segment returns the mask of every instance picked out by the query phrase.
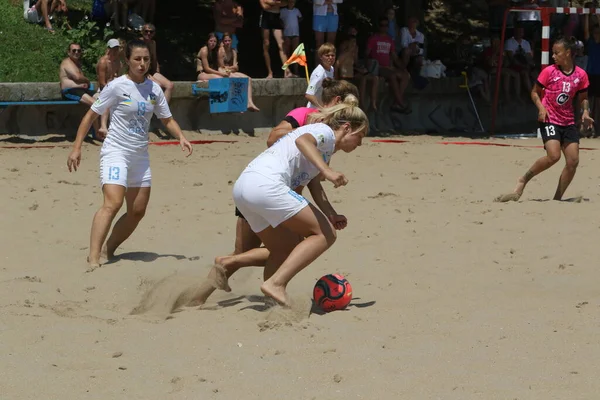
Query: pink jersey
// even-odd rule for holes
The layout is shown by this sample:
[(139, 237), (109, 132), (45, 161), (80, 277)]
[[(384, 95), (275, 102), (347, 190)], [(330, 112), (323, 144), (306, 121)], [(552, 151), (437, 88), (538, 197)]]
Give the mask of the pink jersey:
[(310, 114), (319, 110), (317, 109), (305, 107), (301, 107), (293, 110), (288, 113), (286, 117), (292, 117), (298, 122), (299, 126), (303, 126), (306, 125), (306, 121), (309, 114)]
[(575, 123), (573, 102), (575, 97), (581, 92), (585, 92), (588, 88), (589, 84), (588, 76), (584, 70), (576, 66), (571, 74), (568, 75), (562, 72), (560, 68), (554, 64), (547, 67), (541, 72), (536, 82), (545, 89), (542, 103), (548, 112), (549, 122), (560, 126), (569, 126)]

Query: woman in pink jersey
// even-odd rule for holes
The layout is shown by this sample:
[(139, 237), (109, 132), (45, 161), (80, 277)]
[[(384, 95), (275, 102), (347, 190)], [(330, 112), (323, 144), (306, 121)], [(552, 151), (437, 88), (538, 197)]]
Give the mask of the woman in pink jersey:
[(555, 63), (542, 70), (532, 90), (531, 97), (538, 110), (539, 128), (546, 152), (546, 156), (539, 158), (523, 176), (518, 178), (517, 185), (513, 193), (498, 197), (494, 200), (502, 202), (519, 200), (528, 182), (534, 177), (552, 166), (560, 160), (561, 150), (564, 155), (566, 164), (561, 174), (553, 200), (561, 200), (567, 188), (574, 177), (579, 161), (579, 133), (575, 124), (574, 101), (575, 96), (583, 111), (582, 120), (585, 127), (594, 122), (589, 113), (589, 104), (587, 94), (589, 83), (587, 73), (573, 63), (576, 50), (576, 40), (561, 38), (556, 41), (553, 46), (553, 59)]
[[(269, 250), (261, 246), (261, 241), (251, 228), (237, 208), (235, 214), (238, 218), (236, 228), (235, 248), (233, 254), (228, 256), (220, 256), (215, 258), (215, 265), (209, 273), (208, 279), (201, 287), (194, 301), (198, 304), (203, 304), (214, 290), (214, 286), (230, 292), (230, 288), (227, 283), (227, 279), (240, 268), (250, 266), (264, 267), (269, 256)], [(359, 93), (357, 87), (348, 81), (340, 80), (325, 79), (322, 84), (322, 101), (326, 108), (345, 102), (352, 105), (357, 105)], [(309, 115), (319, 110), (313, 108), (301, 107), (293, 110), (271, 131), (267, 141), (268, 148), (281, 138), (293, 130), (309, 123)], [(299, 186), (294, 190), (300, 194), (304, 186)]]

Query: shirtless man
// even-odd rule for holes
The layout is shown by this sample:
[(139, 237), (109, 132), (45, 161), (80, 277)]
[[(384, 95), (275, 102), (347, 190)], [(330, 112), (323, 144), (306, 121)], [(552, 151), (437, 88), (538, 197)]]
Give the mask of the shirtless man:
[(157, 59), (156, 44), (153, 38), (155, 34), (156, 29), (153, 24), (145, 24), (142, 29), (142, 39), (148, 46), (150, 51), (151, 61), (149, 72), (150, 79), (157, 83), (163, 89), (166, 100), (169, 102), (171, 98), (172, 92), (174, 86), (173, 83), (160, 73), (160, 66)]
[[(101, 57), (98, 62), (96, 68), (99, 90), (101, 91), (108, 83), (120, 75), (121, 66), (120, 53), (122, 48), (119, 40), (112, 38), (107, 43), (107, 48), (104, 56)], [(106, 136), (108, 131), (107, 126), (108, 124), (109, 110), (101, 116), (101, 121), (100, 136)]]
[(121, 68), (120, 56), (121, 46), (118, 39), (110, 39), (107, 43), (107, 48), (104, 56), (100, 58), (96, 67), (99, 89), (102, 90), (108, 82), (119, 76), (119, 72)]
[(238, 39), (235, 33), (237, 28), (243, 28), (243, 8), (238, 4), (232, 0), (216, 0), (213, 8), (213, 12), (215, 24), (215, 34), (218, 40), (222, 42), (224, 33), (230, 33), (232, 40), (231, 48), (237, 51), (238, 45)]
[[(262, 32), (263, 46), (263, 53), (268, 73), (267, 78), (272, 78), (273, 76), (269, 51), (270, 41), (270, 33), (272, 31), (278, 47), (282, 64), (286, 62), (288, 58), (284, 51), (283, 42), (283, 24), (280, 15), (280, 9), (287, 6), (287, 0), (259, 0), (262, 8), (259, 24)], [(289, 77), (293, 76), (289, 68), (285, 70), (284, 76)]]
[[(82, 50), (80, 45), (76, 43), (70, 43), (68, 50), (68, 57), (63, 60), (60, 65), (59, 72), (60, 85), (62, 98), (65, 100), (73, 100), (89, 106), (93, 105), (96, 94), (90, 88), (90, 80), (84, 76), (81, 67), (81, 62)], [(97, 120), (93, 126), (97, 133), (99, 130), (99, 124)]]

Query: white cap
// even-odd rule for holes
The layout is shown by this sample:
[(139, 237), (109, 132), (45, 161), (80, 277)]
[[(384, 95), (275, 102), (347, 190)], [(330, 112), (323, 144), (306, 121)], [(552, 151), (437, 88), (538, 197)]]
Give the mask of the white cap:
[(120, 47), (120, 43), (119, 40), (112, 38), (114, 39), (110, 39), (107, 43), (107, 47), (110, 48)]

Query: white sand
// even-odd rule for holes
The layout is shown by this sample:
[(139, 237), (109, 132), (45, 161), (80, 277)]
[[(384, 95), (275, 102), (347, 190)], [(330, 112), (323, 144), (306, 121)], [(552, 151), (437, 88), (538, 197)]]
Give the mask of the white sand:
[[(265, 147), (265, 138), (232, 137), (238, 144), (195, 145), (195, 153), (186, 160), (177, 146), (151, 147), (153, 190), (146, 218), (121, 249), (119, 260), (87, 274), (85, 265), (91, 220), (102, 199), (98, 179), (98, 148), (86, 144), (81, 170), (70, 175), (65, 167), (69, 148), (20, 150), (0, 149), (0, 247), (0, 399), (463, 399), (596, 399), (600, 391), (600, 264), (597, 251), (600, 224), (598, 217), (600, 151), (582, 151), (580, 168), (566, 197), (584, 196), (588, 201), (573, 203), (547, 201), (554, 193), (563, 162), (533, 180), (518, 203), (494, 204), (493, 197), (513, 189), (516, 178), (544, 151), (538, 149), (440, 145), (437, 138), (413, 136), (407, 144), (365, 144), (353, 154), (335, 154), (332, 165), (349, 178), (349, 185), (339, 190), (325, 184), (334, 206), (349, 219), (349, 227), (340, 233), (336, 245), (292, 281), (289, 289), (298, 304), (291, 312), (276, 308), (265, 310), (260, 290), (262, 271), (253, 268), (236, 274), (230, 282), (234, 292), (216, 292), (202, 309), (187, 308), (165, 319), (182, 290), (205, 276), (215, 256), (229, 253), (233, 248), (235, 220), (231, 195), (232, 183), (249, 160)], [(355, 298), (347, 311), (308, 316), (314, 280), (327, 273), (342, 273), (352, 283)], [(153, 284), (170, 276), (166, 290), (164, 284), (153, 299), (153, 314), (129, 315)], [(497, 141), (537, 146), (539, 140)], [(600, 147), (596, 140), (584, 140), (586, 146)], [(191, 139), (209, 137), (188, 133)]]

